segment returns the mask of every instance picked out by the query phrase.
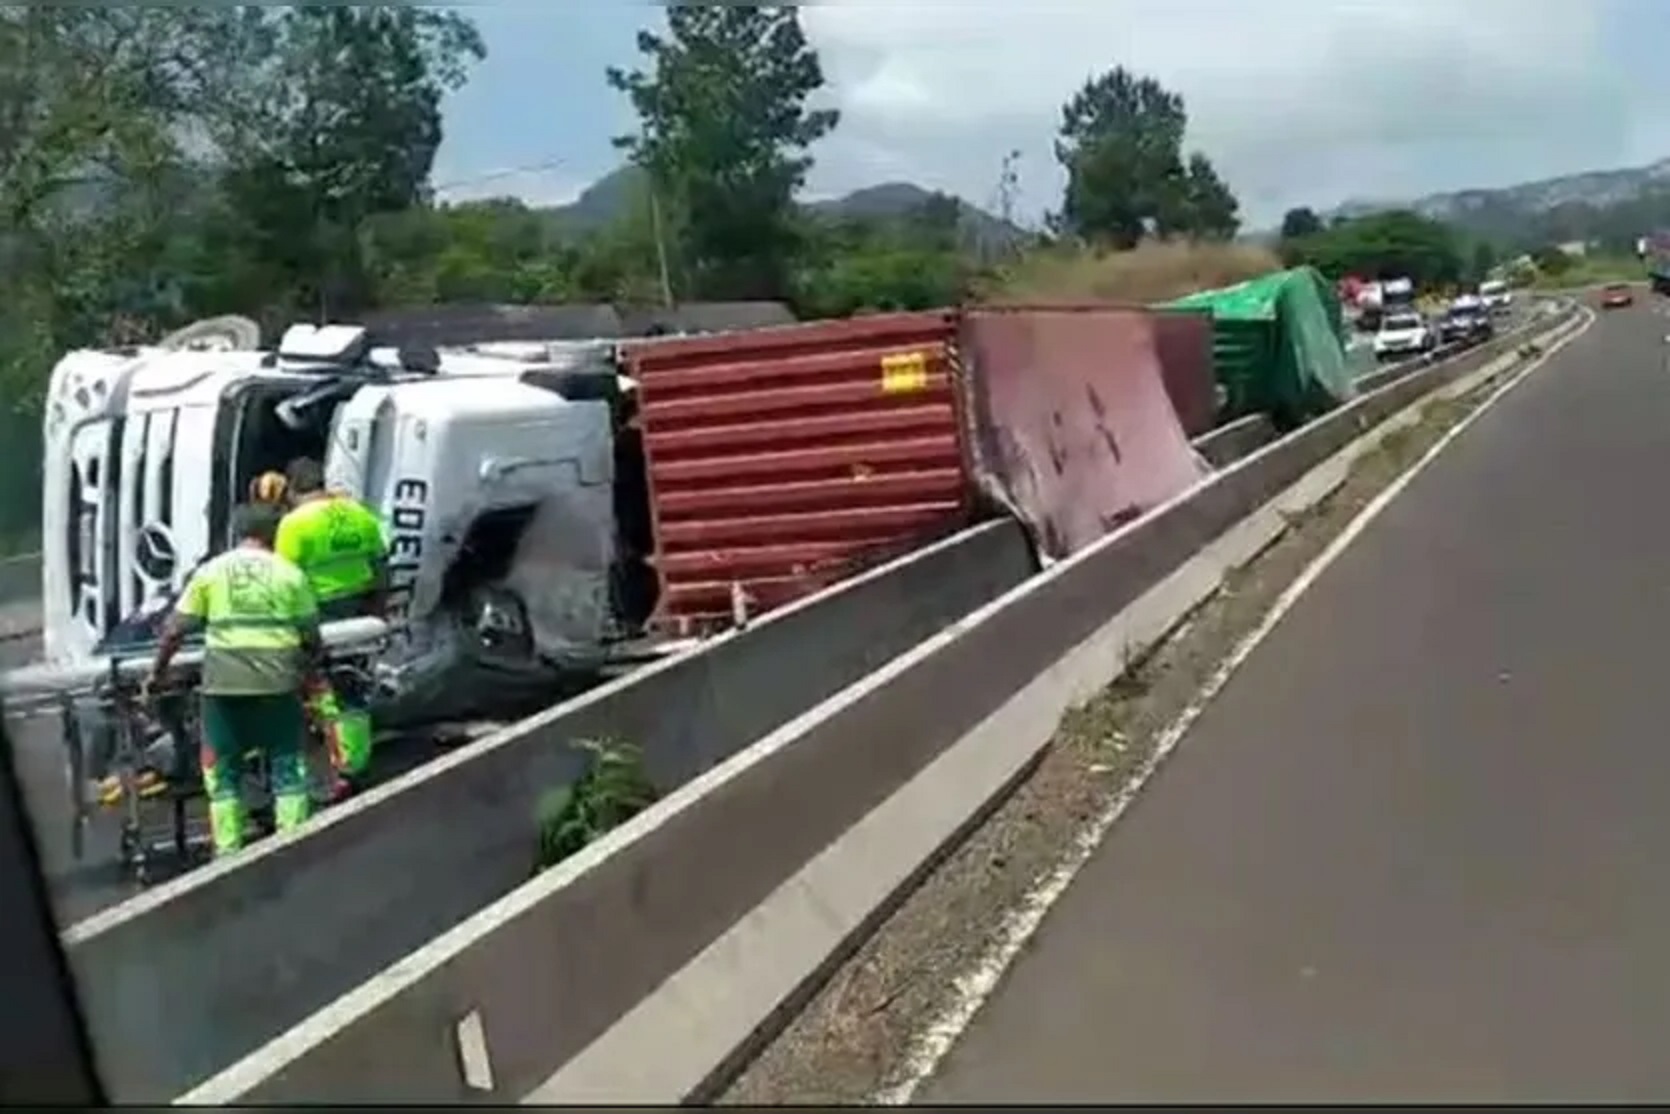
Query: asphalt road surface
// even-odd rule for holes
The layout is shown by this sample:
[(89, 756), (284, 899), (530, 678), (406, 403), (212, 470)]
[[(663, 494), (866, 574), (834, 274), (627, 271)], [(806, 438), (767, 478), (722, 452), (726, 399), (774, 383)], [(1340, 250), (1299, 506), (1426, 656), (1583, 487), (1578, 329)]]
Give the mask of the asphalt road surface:
[(1462, 434), (1327, 571), (1231, 680), (1081, 873), (917, 1100), (923, 1102), (1638, 1101), (1670, 1100), (1670, 502), (1670, 369), (1662, 301), (1612, 313)]

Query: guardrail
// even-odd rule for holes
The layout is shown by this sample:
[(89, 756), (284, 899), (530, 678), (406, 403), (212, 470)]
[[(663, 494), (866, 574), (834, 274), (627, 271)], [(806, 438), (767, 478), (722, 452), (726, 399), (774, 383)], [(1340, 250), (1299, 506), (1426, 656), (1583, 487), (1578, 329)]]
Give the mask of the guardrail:
[(25, 644), (41, 634), (41, 556), (38, 552), (0, 558), (0, 644), (7, 644), (3, 656), (8, 666), (22, 663), (14, 660), (26, 657), (29, 649)]
[(37, 552), (0, 557), (0, 612), (12, 605), (34, 603), (37, 613), (33, 629), (39, 629), (38, 610), (41, 593), (41, 554)]
[[(188, 1102), (672, 1102), (701, 1099), (797, 1002), (933, 860), (1024, 774), (1065, 711), (1118, 676), (1133, 649), (1153, 641), (1220, 584), (1223, 574), (1285, 530), (1284, 501), (1299, 484), (1313, 502), (1345, 476), (1329, 462), (1367, 431), (1439, 388), (1513, 363), (1529, 336), (1548, 337), (1577, 318), (1569, 308), (1555, 322), (1534, 323), (1446, 362), (1418, 368), (1220, 471), (1190, 493), (1003, 594), (725, 760), (590, 847), (445, 932), (184, 1097)], [(502, 783), (459, 766), (367, 836), (423, 845), (422, 823), (442, 824), (466, 842), (501, 802)], [(545, 716), (497, 739), (501, 770), (562, 748), (566, 733)], [(332, 944), (345, 940), (341, 917), (327, 917), (297, 928)], [(434, 865), (440, 880), (480, 863), (453, 849)], [(499, 855), (517, 853), (493, 837)], [(332, 839), (331, 854), (353, 853)]]

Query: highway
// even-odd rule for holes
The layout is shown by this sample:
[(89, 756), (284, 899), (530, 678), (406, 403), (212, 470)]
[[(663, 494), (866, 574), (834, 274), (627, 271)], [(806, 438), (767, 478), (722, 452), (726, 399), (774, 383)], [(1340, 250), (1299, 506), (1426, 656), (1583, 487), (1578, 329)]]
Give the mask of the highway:
[(1044, 920), (1038, 933), (913, 1100), (925, 1103), (1528, 1101), (1644, 1102), (1670, 1099), (1670, 963), (1670, 900), (1666, 652), (1670, 642), (1670, 519), (1655, 491), (1670, 469), (1670, 324), (1655, 301), (1609, 315), (1477, 421), (1422, 473), (1312, 585), (1230, 680)]
[[(1559, 903), (1591, 881), (1593, 870), (1537, 886), (1570, 844), (1607, 868), (1645, 861), (1593, 850), (1597, 820), (1642, 813), (1650, 775), (1621, 774), (1624, 797), (1583, 812), (1566, 799), (1590, 772), (1569, 740), (1603, 725), (1607, 744), (1645, 729), (1643, 669), (1598, 669), (1590, 647), (1620, 645), (1641, 657), (1650, 645), (1670, 573), (1653, 590), (1607, 565), (1656, 567), (1670, 530), (1642, 532), (1618, 476), (1662, 471), (1657, 432), (1670, 417), (1662, 316), (1645, 306), (1605, 322), (1487, 416), (1322, 578), (1199, 722), (1187, 744), (1049, 919), (1042, 937), (918, 1097), (941, 1101), (1248, 1098), (1496, 1097), (1520, 1056), (1537, 1069), (1554, 1061), (1540, 1045), (1523, 1054), (1516, 1028), (1496, 1037), (1493, 1018), (1563, 1020), (1563, 1003), (1525, 1002), (1553, 987), (1581, 985), (1580, 1004), (1617, 1014), (1586, 969), (1541, 983), (1501, 963), (1537, 969), (1545, 920), (1563, 943), (1588, 928)], [(124, 894), (101, 831), (84, 866), (70, 861), (61, 752), (54, 725), (39, 721), (26, 731), (21, 765), (45, 842), (62, 921), (74, 922)], [(113, 973), (157, 968), (131, 962), (134, 933), (83, 950)], [(1602, 1060), (1629, 1046), (1627, 1026), (1577, 1017)], [(1572, 680), (1604, 690), (1604, 715), (1568, 708)], [(246, 990), (234, 977), (215, 983), (212, 1009), (230, 1008)], [(318, 988), (295, 978), (282, 988), (299, 1017)], [(167, 1070), (186, 1081), (211, 1062), (195, 1051)], [(1480, 934), (1475, 918), (1507, 942), (1445, 936), (1455, 922)], [(225, 930), (218, 955), (242, 954), (250, 937)], [(1449, 1024), (1458, 1030), (1436, 1055), (1419, 1043)], [(1496, 867), (1516, 854), (1534, 861), (1516, 874)], [(263, 996), (292, 975), (274, 970), (259, 985)], [(349, 1042), (348, 1034), (320, 1053), (319, 1070)], [(1351, 412), (1311, 433), (1354, 428)], [(1251, 508), (1279, 486), (1237, 494)], [(164, 922), (158, 940), (197, 939)], [(1560, 842), (1546, 836), (1557, 821), (1578, 830)], [(899, 675), (932, 689), (927, 667)], [(536, 1018), (508, 1023), (515, 1032), (541, 1031)], [(1590, 1046), (1559, 1029), (1560, 1048)], [(1517, 998), (1506, 1007), (1489, 996), (1504, 987)], [(1143, 561), (1182, 557), (1133, 548)], [(320, 890), (333, 905), (346, 878)], [(351, 982), (309, 969), (316, 983)], [(1576, 645), (1541, 630), (1579, 633)], [(127, 1077), (145, 1087), (141, 1063)], [(1501, 880), (1524, 879), (1523, 895)], [(1534, 912), (1528, 929), (1510, 919)]]

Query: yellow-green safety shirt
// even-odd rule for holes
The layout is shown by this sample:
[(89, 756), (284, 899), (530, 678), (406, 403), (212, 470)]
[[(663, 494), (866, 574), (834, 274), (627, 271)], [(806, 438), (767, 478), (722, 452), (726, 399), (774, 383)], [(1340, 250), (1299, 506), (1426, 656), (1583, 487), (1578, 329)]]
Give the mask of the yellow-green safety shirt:
[(377, 563), (387, 555), (382, 525), (376, 514), (354, 498), (335, 494), (302, 503), (290, 511), (280, 523), (275, 544), (276, 552), (302, 569), (319, 603), (323, 604), (367, 592), (376, 585)]
[(302, 681), (305, 664), (302, 651), (304, 633), (318, 623), (317, 604), (303, 574), (292, 563), (266, 550), (245, 546), (223, 553), (195, 570), (175, 608), (179, 615), (205, 628), (205, 650), (201, 691), (208, 696), (266, 695), (296, 691)]

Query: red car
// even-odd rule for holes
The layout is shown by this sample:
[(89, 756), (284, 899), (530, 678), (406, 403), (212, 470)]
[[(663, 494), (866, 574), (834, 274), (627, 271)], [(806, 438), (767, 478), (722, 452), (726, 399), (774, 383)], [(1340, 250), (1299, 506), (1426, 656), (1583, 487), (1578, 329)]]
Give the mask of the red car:
[(1627, 283), (1613, 283), (1604, 287), (1601, 295), (1600, 304), (1602, 308), (1619, 308), (1628, 307), (1633, 304), (1633, 291), (1631, 285)]

